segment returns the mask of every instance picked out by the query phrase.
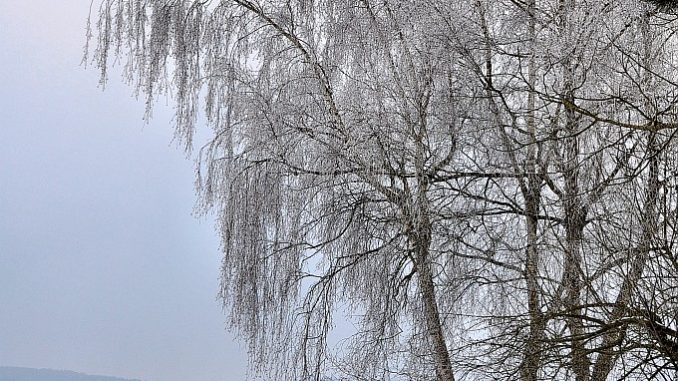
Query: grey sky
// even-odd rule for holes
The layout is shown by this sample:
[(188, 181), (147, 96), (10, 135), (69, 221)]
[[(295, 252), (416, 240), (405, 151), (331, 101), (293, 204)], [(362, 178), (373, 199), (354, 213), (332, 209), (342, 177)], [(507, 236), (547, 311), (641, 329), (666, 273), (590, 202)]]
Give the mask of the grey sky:
[(170, 113), (161, 106), (149, 126), (142, 121), (143, 103), (132, 98), (130, 89), (120, 84), (119, 76), (113, 75), (105, 93), (97, 88), (97, 72), (79, 67), (89, 0), (15, 2), (0, 0), (0, 152), (0, 365), (54, 368), (156, 381), (206, 381), (244, 379), (244, 351), (224, 329), (224, 318), (217, 300), (219, 253), (211, 219), (199, 221), (191, 216), (193, 204), (193, 163), (171, 142)]

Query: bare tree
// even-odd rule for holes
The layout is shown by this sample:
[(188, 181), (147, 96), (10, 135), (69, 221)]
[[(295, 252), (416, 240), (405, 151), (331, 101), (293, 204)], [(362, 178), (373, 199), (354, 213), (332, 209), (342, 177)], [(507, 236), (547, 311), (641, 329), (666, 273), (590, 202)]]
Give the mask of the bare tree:
[[(678, 333), (671, 310), (675, 304), (675, 192), (673, 163), (677, 72), (670, 50), (675, 44), (676, 17), (639, 1), (597, 2), (562, 0), (433, 2), (423, 1), (169, 0), (101, 0), (96, 11), (93, 58), (105, 82), (111, 64), (122, 61), (124, 77), (146, 98), (149, 114), (157, 96), (168, 93), (176, 102), (176, 133), (190, 151), (201, 108), (213, 135), (198, 151), (197, 185), (200, 211), (217, 210), (224, 254), (221, 293), (234, 328), (248, 341), (253, 368), (287, 379), (399, 379), (451, 381), (457, 379), (573, 379), (584, 381), (636, 376), (646, 368), (661, 376), (675, 365)], [(355, 324), (353, 335), (340, 341), (333, 329), (339, 316)]]

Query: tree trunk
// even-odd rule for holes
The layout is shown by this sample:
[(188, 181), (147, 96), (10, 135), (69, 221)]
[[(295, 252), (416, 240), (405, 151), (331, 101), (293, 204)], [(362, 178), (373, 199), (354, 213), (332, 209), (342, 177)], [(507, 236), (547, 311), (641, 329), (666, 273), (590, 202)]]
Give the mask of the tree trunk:
[(426, 135), (426, 117), (425, 110), (421, 108), (419, 129), (415, 136), (415, 154), (414, 161), (416, 173), (416, 188), (413, 203), (414, 207), (409, 214), (409, 218), (413, 225), (413, 230), (410, 235), (411, 245), (414, 250), (415, 262), (423, 305), (427, 331), (433, 346), (433, 355), (438, 381), (454, 381), (454, 377), (449, 354), (445, 340), (436, 297), (431, 265), (432, 261), (430, 256), (431, 234), (430, 207), (428, 197), (429, 180), (425, 168), (426, 147), (423, 140)]
[[(527, 241), (525, 267), (525, 275), (527, 291), (529, 326), (529, 334), (524, 353), (524, 358), (520, 369), (522, 381), (536, 381), (541, 362), (541, 350), (543, 338), (544, 324), (539, 297), (538, 271), (539, 261), (537, 248), (538, 226), (537, 216), (539, 212), (541, 194), (540, 190), (541, 182), (537, 169), (536, 110), (535, 96), (536, 78), (536, 69), (535, 54), (532, 53), (528, 65), (528, 82), (529, 86), (528, 103), (527, 128), (530, 141), (528, 147), (526, 164), (527, 182), (526, 186), (521, 187), (525, 203)], [(533, 44), (536, 35), (534, 14), (535, 10), (535, 1), (531, 0), (528, 4), (529, 19), (528, 28), (528, 36)]]
[(415, 243), (416, 251), (417, 268), (419, 284), (424, 310), (425, 319), (429, 336), (433, 346), (433, 357), (435, 362), (437, 381), (454, 381), (449, 353), (446, 345), (436, 298), (434, 285), (429, 256), (430, 232), (427, 237), (425, 232), (423, 236), (417, 237), (417, 242)]

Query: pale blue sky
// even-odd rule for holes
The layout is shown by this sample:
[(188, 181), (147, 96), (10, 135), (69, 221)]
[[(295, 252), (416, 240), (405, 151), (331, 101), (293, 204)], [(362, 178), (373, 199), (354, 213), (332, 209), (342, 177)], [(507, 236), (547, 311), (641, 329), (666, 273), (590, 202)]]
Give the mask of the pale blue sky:
[(193, 219), (193, 164), (171, 141), (170, 112), (160, 107), (149, 126), (142, 121), (144, 102), (133, 99), (117, 75), (113, 75), (105, 93), (97, 88), (97, 71), (79, 67), (89, 0), (46, 0), (20, 1), (0, 0), (0, 151), (0, 365), (63, 369), (155, 381), (211, 381), (244, 379), (245, 350), (224, 329), (225, 318), (216, 298), (220, 257), (212, 219)]

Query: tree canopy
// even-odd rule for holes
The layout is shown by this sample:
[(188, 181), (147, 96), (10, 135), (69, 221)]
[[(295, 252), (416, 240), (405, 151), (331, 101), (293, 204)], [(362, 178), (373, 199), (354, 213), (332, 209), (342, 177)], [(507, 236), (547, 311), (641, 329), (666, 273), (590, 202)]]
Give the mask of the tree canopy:
[(231, 326), (246, 340), (253, 369), (282, 379), (403, 380), (591, 380), (664, 378), (678, 370), (678, 258), (676, 249), (678, 145), (675, 140), (678, 72), (674, 56), (678, 18), (659, 6), (636, 0), (607, 2), (580, 0), (349, 1), (311, 0), (99, 0), (92, 12), (87, 61), (99, 66), (104, 83), (112, 65), (121, 64), (125, 79), (147, 102), (149, 114), (158, 96), (169, 95), (175, 102), (176, 135), (190, 151), (201, 114), (212, 132), (210, 142), (196, 149), (198, 202), (201, 211), (217, 211), (223, 254), (221, 297), (228, 308)]

